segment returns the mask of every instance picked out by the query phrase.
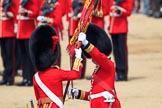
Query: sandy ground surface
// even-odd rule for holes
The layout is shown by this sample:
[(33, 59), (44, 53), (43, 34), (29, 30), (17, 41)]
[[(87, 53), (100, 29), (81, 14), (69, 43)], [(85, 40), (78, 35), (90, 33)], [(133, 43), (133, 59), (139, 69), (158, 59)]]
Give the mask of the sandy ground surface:
[[(129, 18), (130, 26), (130, 30), (128, 38), (129, 56), (129, 77), (127, 82), (117, 82), (115, 83), (118, 96), (121, 102), (122, 108), (162, 108), (162, 46), (162, 19), (155, 19), (146, 17), (142, 15), (134, 15)], [(29, 103), (30, 99), (33, 99), (36, 104), (33, 89), (32, 87), (28, 87), (6, 86), (0, 86), (0, 108), (31, 108), (27, 107)], [(61, 42), (62, 48), (62, 68), (66, 69), (70, 69), (69, 64), (69, 58), (66, 52), (66, 48), (68, 40), (66, 35), (64, 37), (64, 41)], [(77, 100), (66, 100), (64, 108), (89, 108), (89, 102)], [(76, 87), (85, 90), (90, 90), (90, 81), (84, 79), (82, 80), (78, 80), (74, 81), (74, 87)], [(86, 76), (91, 75), (94, 67), (90, 60), (88, 60)], [(18, 76), (15, 78), (16, 82), (21, 82), (22, 78)], [(0, 69), (2, 72), (3, 68), (2, 63), (0, 61)], [(65, 30), (64, 35), (68, 34)], [(64, 81), (64, 88), (66, 84)], [(1, 75), (0, 79), (2, 79)]]

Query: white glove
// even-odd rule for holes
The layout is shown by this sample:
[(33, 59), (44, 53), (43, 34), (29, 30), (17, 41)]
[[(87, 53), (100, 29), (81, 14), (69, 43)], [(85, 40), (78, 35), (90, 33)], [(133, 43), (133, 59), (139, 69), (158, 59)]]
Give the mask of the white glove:
[(73, 49), (75, 50), (75, 57), (77, 58), (81, 58), (82, 50), (81, 48), (77, 49), (78, 48)]
[(122, 12), (126, 12), (126, 9), (123, 8), (119, 6), (113, 5), (111, 8), (111, 10), (120, 10)]
[(11, 12), (7, 12), (7, 16), (10, 17), (14, 17), (14, 14)]
[(110, 16), (115, 17), (119, 17), (121, 15), (116, 13), (111, 12), (110, 11)]
[(126, 12), (127, 11), (123, 8), (119, 6), (113, 5), (111, 8), (110, 16), (114, 17), (118, 17), (122, 15), (121, 14), (122, 12)]
[(37, 19), (37, 20), (41, 22), (45, 22), (47, 20), (46, 17), (42, 16), (38, 16)]
[(76, 88), (72, 88), (68, 90), (68, 97), (74, 99), (78, 99), (79, 97), (78, 98), (80, 90)]
[(86, 40), (86, 34), (82, 32), (80, 34), (79, 32), (78, 41), (81, 41), (84, 47), (88, 44), (88, 40)]

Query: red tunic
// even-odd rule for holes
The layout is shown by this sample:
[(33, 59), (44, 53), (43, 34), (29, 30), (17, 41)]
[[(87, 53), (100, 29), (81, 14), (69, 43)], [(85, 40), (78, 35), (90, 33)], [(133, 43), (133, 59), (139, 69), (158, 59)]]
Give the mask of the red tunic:
[[(114, 88), (115, 74), (115, 70), (114, 63), (106, 57), (103, 53), (99, 52), (99, 50), (95, 47), (93, 47), (93, 44), (91, 48), (86, 48), (90, 50), (88, 52), (91, 56), (93, 61), (95, 61), (99, 67), (97, 67), (94, 71), (92, 75), (91, 84), (91, 90), (87, 92), (85, 92), (84, 100), (88, 100), (88, 96), (91, 94), (94, 94), (102, 92), (107, 90), (108, 91), (113, 94), (115, 98), (115, 102), (113, 104), (112, 108), (120, 108), (120, 103), (115, 93), (113, 92)], [(101, 97), (93, 99), (90, 102), (91, 108), (109, 108), (109, 103), (105, 102), (104, 103), (105, 98)], [(100, 83), (102, 81), (106, 84), (101, 86)]]
[[(10, 12), (15, 16), (11, 17), (5, 17), (8, 19), (2, 19), (1, 21), (2, 16), (0, 16), (1, 17), (0, 20), (0, 38), (4, 38), (15, 37), (16, 35), (14, 32), (14, 26), (16, 13), (16, 9), (15, 0), (12, 0), (13, 4), (8, 8), (8, 12)], [(4, 0), (0, 0), (0, 13), (3, 13), (4, 12), (2, 6), (1, 8), (3, 1)]]
[[(63, 81), (74, 80), (80, 78), (82, 68), (81, 63), (76, 60), (74, 63), (73, 69), (70, 72), (69, 70), (65, 70), (57, 68), (51, 68), (47, 69), (44, 71), (42, 71), (38, 72), (39, 76), (41, 80), (48, 88), (49, 89), (58, 97), (62, 98), (63, 96)], [(36, 82), (35, 77), (33, 78), (33, 82), (35, 94), (37, 101), (41, 98), (46, 98), (48, 97), (38, 85)], [(58, 106), (53, 102), (51, 107), (49, 108), (58, 108)], [(42, 108), (43, 105), (40, 105), (39, 108)]]
[[(38, 13), (40, 9), (39, 7), (38, 9), (39, 5), (39, 0), (30, 0), (25, 6), (24, 8), (32, 12), (33, 13), (31, 13), (26, 16), (30, 19), (17, 19), (18, 21), (18, 29), (17, 38), (20, 39), (29, 39), (31, 35), (31, 34), (35, 28), (36, 27), (35, 20), (38, 15)], [(19, 3), (18, 8), (18, 10), (21, 2), (21, 1), (22, 0), (19, 0), (18, 5)]]
[[(128, 31), (128, 24), (127, 17), (131, 15), (133, 8), (134, 0), (126, 0), (126, 1), (119, 4), (119, 6), (125, 9), (126, 11), (127, 12), (123, 12), (122, 11), (121, 16), (117, 17), (111, 17), (110, 15), (110, 20), (109, 33), (114, 34), (123, 33), (127, 33)], [(113, 4), (112, 2), (111, 4)]]

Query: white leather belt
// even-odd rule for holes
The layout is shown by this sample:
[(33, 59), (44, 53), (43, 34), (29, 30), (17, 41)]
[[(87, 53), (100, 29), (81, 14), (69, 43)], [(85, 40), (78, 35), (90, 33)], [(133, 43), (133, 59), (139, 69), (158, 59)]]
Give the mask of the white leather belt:
[(9, 18), (7, 17), (0, 17), (1, 22), (2, 21), (5, 20), (9, 20)]
[(114, 97), (110, 92), (106, 91), (102, 92), (96, 94), (92, 94), (88, 96), (88, 99), (91, 100), (96, 98), (103, 97), (105, 98), (104, 102), (108, 102), (109, 104), (109, 108), (113, 108), (112, 107), (113, 102), (115, 102), (115, 98)]
[(96, 99), (94, 98), (104, 97), (105, 98), (104, 102), (114, 102), (115, 100), (114, 96), (109, 92), (107, 91), (103, 91), (105, 92), (101, 92), (96, 94), (90, 94), (88, 97), (89, 100)]
[(18, 20), (27, 20), (31, 19), (31, 18), (19, 15), (17, 17)]

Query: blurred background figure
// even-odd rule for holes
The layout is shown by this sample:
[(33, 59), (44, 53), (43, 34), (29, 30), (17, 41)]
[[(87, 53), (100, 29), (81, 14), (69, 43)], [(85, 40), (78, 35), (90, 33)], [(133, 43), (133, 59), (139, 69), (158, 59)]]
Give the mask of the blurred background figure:
[(111, 35), (113, 47), (113, 52), (116, 68), (116, 81), (127, 81), (128, 77), (128, 57), (127, 42), (128, 24), (128, 19), (127, 19), (131, 14), (133, 9), (134, 1), (135, 0), (114, 0), (112, 4), (111, 9), (109, 21), (110, 22), (108, 30), (110, 35)]
[(151, 17), (158, 18), (162, 17), (162, 0), (135, 0), (134, 3), (134, 13), (140, 13), (138, 12), (142, 13), (147, 16)]
[(151, 0), (143, 0), (143, 12), (145, 15), (149, 15), (151, 11), (152, 14), (151, 9)]
[[(148, 14), (149, 16), (153, 16), (154, 18), (158, 18), (162, 17), (162, 13), (160, 11), (162, 4), (162, 0), (150, 0), (150, 5), (151, 4), (149, 13)], [(148, 1), (149, 1), (149, 0), (148, 0)]]
[(2, 60), (4, 68), (3, 74), (2, 81), (0, 81), (0, 85), (13, 85), (14, 83), (14, 79), (16, 68), (16, 54), (15, 56), (16, 51), (15, 48), (16, 50), (15, 44), (16, 46), (16, 35), (14, 31), (14, 27), (16, 14), (16, 8), (15, 1), (17, 0), (0, 0), (0, 40), (1, 50)]
[(141, 5), (141, 0), (134, 0), (134, 13), (140, 13)]
[(22, 60), (22, 73), (23, 81), (15, 85), (20, 86), (32, 86), (32, 79), (35, 72), (35, 70), (32, 64), (29, 53), (29, 39), (32, 33), (36, 26), (35, 21), (37, 20), (35, 20), (38, 15), (39, 9), (39, 0), (18, 0), (17, 4), (17, 22), (18, 26), (17, 35), (18, 43), (20, 47), (21, 54)]

